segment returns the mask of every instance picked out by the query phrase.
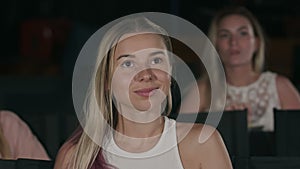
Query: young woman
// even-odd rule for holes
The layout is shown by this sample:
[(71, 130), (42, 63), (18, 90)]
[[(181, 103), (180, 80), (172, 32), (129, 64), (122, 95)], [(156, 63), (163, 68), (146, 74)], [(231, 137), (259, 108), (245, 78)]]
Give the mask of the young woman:
[[(198, 142), (201, 130), (205, 136), (204, 125), (190, 125), (178, 123), (166, 117), (172, 108), (170, 85), (171, 87), (172, 59), (168, 53), (172, 51), (170, 40), (163, 29), (144, 17), (131, 17), (123, 20), (112, 27), (102, 39), (99, 49), (95, 71), (92, 78), (89, 94), (85, 103), (85, 121), (82, 126), (71, 139), (64, 144), (59, 153), (56, 160), (55, 168), (59, 169), (64, 168), (80, 169), (95, 168), (145, 168), (172, 168), (176, 169), (191, 168), (232, 168), (228, 153), (218, 132), (214, 131), (207, 141), (203, 143)], [(206, 126), (210, 131), (215, 129)]]
[[(265, 53), (265, 38), (262, 29), (257, 20), (245, 7), (229, 7), (218, 12), (212, 20), (208, 35), (218, 52), (224, 67), (227, 83), (227, 93), (226, 110), (243, 109), (248, 108), (248, 116), (249, 128), (260, 128), (264, 131), (274, 131), (274, 125), (273, 108), (290, 109), (300, 109), (300, 98), (299, 94), (295, 88), (287, 78), (270, 71), (263, 72)], [(209, 107), (210, 93), (207, 76), (198, 82), (198, 86), (202, 102), (199, 111), (204, 111)], [(188, 103), (191, 98), (187, 97), (188, 98), (184, 101)]]

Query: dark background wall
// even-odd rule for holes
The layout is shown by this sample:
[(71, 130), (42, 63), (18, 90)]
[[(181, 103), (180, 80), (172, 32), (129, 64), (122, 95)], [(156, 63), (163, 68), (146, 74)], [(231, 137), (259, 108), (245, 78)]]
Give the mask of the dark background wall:
[(210, 20), (217, 10), (227, 5), (238, 4), (248, 7), (257, 17), (263, 26), (268, 37), (267, 68), (287, 76), (298, 86), (300, 82), (299, 58), (300, 52), (300, 6), (297, 1), (287, 0), (211, 0), (204, 1), (194, 0), (151, 0), (145, 1), (135, 0), (40, 0), (1, 0), (0, 52), (0, 108), (12, 110), (18, 114), (30, 125), (46, 147), (50, 155), (54, 158), (58, 148), (76, 126), (76, 117), (72, 106), (71, 85), (71, 80), (74, 63), (83, 44), (98, 28), (111, 21), (125, 15), (138, 12), (161, 12), (173, 14), (186, 19), (197, 26), (206, 34)]
[[(269, 38), (269, 54), (275, 54), (279, 52), (284, 51), (285, 56), (272, 56), (268, 60), (267, 66), (280, 72), (295, 80), (294, 69), (294, 65), (288, 65), (294, 63), (292, 58), (299, 45), (300, 29), (300, 6), (297, 1), (289, 0), (213, 0), (206, 1), (186, 0), (153, 0), (149, 1), (129, 0), (125, 1), (117, 0), (110, 0), (106, 1), (100, 0), (30, 0), (26, 1), (18, 0), (7, 1), (7, 0), (2, 2), (1, 7), (1, 28), (0, 26), (1, 40), (0, 45), (1, 53), (0, 74), (4, 75), (13, 74), (19, 75), (22, 74), (60, 75), (64, 74), (72, 63), (65, 63), (66, 51), (75, 55), (75, 59), (79, 49), (72, 49), (70, 52), (67, 47), (74, 47), (74, 44), (69, 45), (70, 38), (76, 38), (82, 40), (83, 42), (72, 41), (80, 48), (84, 42), (92, 33), (103, 25), (116, 18), (132, 13), (149, 11), (164, 12), (180, 16), (188, 20), (197, 26), (206, 33), (210, 21), (216, 10), (227, 5), (238, 4), (248, 7), (258, 18), (264, 28), (266, 33)], [(32, 40), (32, 34), (41, 30), (44, 26), (48, 26), (52, 32), (48, 41), (44, 40), (43, 43), (35, 44), (37, 48), (41, 48), (39, 53), (32, 56), (24, 51), (24, 48), (34, 48)], [(291, 58), (284, 62), (290, 67), (279, 70), (279, 66), (277, 62), (277, 58)], [(282, 45), (280, 50), (276, 47)]]

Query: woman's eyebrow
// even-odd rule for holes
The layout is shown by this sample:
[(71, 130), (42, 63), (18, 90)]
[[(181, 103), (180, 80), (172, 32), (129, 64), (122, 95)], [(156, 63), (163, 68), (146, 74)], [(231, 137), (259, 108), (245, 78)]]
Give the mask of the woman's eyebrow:
[(162, 51), (156, 51), (151, 53), (150, 52), (150, 56), (156, 56), (154, 55), (164, 54), (162, 55), (166, 54)]
[[(218, 29), (217, 32), (218, 33), (220, 33), (227, 32), (225, 33), (230, 32), (229, 30), (225, 28), (220, 28), (222, 29)], [(242, 26), (237, 29), (238, 31), (246, 29), (248, 29), (248, 27), (244, 25)]]
[(244, 30), (244, 29), (248, 30), (248, 27), (246, 26), (242, 26), (237, 30), (241, 31), (239, 30)]
[(125, 55), (121, 55), (116, 59), (118, 60), (124, 57), (131, 57), (131, 58), (135, 57), (135, 55), (127, 54), (123, 54)]
[[(120, 58), (127, 57), (134, 58), (135, 56), (136, 55), (128, 54), (123, 54), (125, 55), (121, 55), (117, 57), (117, 60), (122, 59)], [(154, 51), (156, 52), (151, 52), (149, 55), (149, 56), (153, 56), (161, 54), (165, 55), (163, 54), (166, 54), (162, 51)]]
[(220, 29), (216, 32), (219, 33), (228, 33), (230, 31), (228, 30), (223, 28), (221, 29)]

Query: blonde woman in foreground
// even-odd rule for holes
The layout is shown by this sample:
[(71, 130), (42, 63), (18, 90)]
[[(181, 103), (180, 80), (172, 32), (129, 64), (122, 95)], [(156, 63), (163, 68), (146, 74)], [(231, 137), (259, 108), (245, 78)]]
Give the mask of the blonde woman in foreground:
[[(232, 168), (226, 148), (219, 133), (215, 130), (205, 142), (201, 143), (198, 140), (204, 125), (198, 124), (183, 124), (167, 118), (172, 107), (170, 86), (171, 84), (172, 62), (168, 52), (172, 52), (170, 40), (165, 30), (143, 16), (123, 20), (112, 27), (104, 36), (100, 44), (96, 67), (89, 93), (85, 102), (86, 114), (85, 125), (79, 128), (71, 138), (61, 148), (56, 159), (55, 169), (98, 169), (102, 168), (147, 169), (184, 169), (217, 169), (221, 168), (226, 169)], [(207, 126), (209, 131), (215, 129)]]

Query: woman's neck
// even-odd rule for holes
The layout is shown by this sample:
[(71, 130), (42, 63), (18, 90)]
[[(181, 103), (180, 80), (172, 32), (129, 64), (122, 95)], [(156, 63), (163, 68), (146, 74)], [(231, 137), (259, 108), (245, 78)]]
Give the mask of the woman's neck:
[(248, 65), (246, 66), (226, 67), (225, 68), (226, 79), (227, 83), (231, 85), (240, 87), (241, 86), (246, 86), (254, 82), (258, 79), (260, 74), (255, 72), (252, 67), (252, 65)]
[(116, 144), (122, 149), (128, 152), (137, 153), (139, 153), (147, 151), (154, 147), (158, 142), (164, 129), (164, 118), (165, 117), (161, 116), (153, 121), (148, 123), (140, 123), (134, 122), (125, 118), (121, 116), (119, 116), (119, 121), (115, 131), (117, 131), (114, 135), (114, 139)]
[(148, 122), (142, 123), (133, 121), (126, 118), (121, 115), (119, 115), (118, 123), (116, 129), (118, 132), (124, 135), (129, 137), (140, 138), (147, 138), (157, 136), (161, 134), (163, 130), (164, 126), (164, 118), (165, 117), (161, 116), (154, 120), (150, 122)]

